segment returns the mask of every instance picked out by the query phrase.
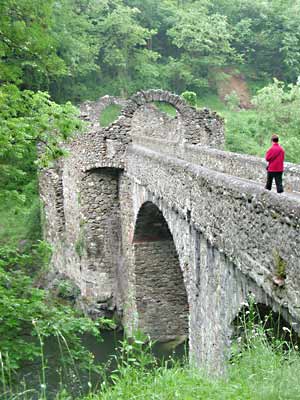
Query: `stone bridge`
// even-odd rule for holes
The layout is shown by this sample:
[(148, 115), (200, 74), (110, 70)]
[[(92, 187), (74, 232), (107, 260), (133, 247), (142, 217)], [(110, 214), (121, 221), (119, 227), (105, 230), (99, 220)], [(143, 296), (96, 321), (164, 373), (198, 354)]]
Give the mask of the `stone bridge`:
[[(190, 356), (198, 365), (220, 370), (227, 356), (233, 333), (233, 322), (250, 294), (254, 295), (257, 302), (281, 314), (299, 333), (300, 327), (300, 195), (300, 167), (287, 163), (285, 178), (286, 193), (280, 195), (264, 190), (265, 162), (260, 158), (230, 153), (223, 150), (224, 142), (223, 121), (218, 115), (206, 109), (199, 111), (190, 107), (178, 96), (158, 89), (139, 93), (126, 102), (106, 96), (95, 103), (87, 102), (81, 106), (82, 118), (89, 123), (86, 134), (78, 134), (72, 142), (65, 145), (70, 154), (40, 174), (40, 191), (44, 206), (46, 239), (53, 245), (53, 267), (76, 282), (80, 288), (83, 302), (94, 315), (118, 313), (127, 332), (139, 328), (156, 339), (169, 340), (179, 337), (189, 336)], [(108, 127), (102, 129), (99, 124), (99, 113), (110, 103), (120, 103), (123, 107), (120, 117)], [(176, 116), (172, 117), (158, 109), (158, 102), (168, 103), (176, 109)]]

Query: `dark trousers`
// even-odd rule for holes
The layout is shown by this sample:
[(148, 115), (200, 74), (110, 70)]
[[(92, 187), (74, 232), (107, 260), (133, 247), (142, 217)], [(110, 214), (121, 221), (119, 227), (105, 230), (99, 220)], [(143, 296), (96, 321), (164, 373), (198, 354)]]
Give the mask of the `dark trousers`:
[(275, 180), (277, 191), (278, 193), (282, 193), (284, 191), (282, 181), (283, 172), (269, 172), (268, 170), (267, 175), (267, 182), (265, 187), (267, 190), (271, 190), (272, 189), (273, 177)]

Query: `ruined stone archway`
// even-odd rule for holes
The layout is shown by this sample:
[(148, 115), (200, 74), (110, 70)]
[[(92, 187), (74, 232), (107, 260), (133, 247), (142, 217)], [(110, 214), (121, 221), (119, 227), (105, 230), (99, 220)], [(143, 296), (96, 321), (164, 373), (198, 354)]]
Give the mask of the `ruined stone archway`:
[(174, 339), (180, 336), (188, 336), (188, 304), (187, 295), (179, 262), (178, 256), (173, 239), (166, 221), (161, 212), (153, 203), (148, 201), (142, 205), (137, 217), (133, 241), (135, 261), (136, 299), (136, 307), (138, 315), (138, 326), (144, 333), (149, 334), (152, 338), (164, 341)]

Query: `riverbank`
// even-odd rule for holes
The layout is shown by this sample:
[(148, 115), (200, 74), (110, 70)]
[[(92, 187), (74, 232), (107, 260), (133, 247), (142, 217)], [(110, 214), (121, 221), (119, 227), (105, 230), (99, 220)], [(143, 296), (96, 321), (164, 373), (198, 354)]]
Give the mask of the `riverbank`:
[[(209, 375), (205, 369), (201, 370), (188, 363), (186, 356), (176, 360), (170, 355), (162, 359), (155, 355), (153, 344), (144, 341), (142, 336), (133, 340), (120, 340), (118, 351), (111, 356), (107, 357), (107, 361), (93, 378), (93, 383), (90, 376), (83, 377), (82, 383), (85, 387), (78, 385), (68, 389), (71, 382), (62, 382), (55, 392), (46, 381), (44, 391), (41, 385), (35, 388), (27, 387), (15, 394), (7, 392), (2, 398), (6, 400), (122, 400), (250, 400), (295, 400), (300, 399), (300, 384), (299, 380), (300, 366), (300, 356), (297, 345), (290, 340), (284, 340), (276, 337), (274, 328), (267, 329), (263, 321), (251, 325), (247, 320), (247, 330), (234, 340), (231, 349), (231, 356), (222, 375), (215, 374), (213, 370)], [(292, 334), (287, 327), (282, 330), (291, 338)]]
[(133, 400), (137, 399), (150, 400), (252, 400), (295, 400), (300, 399), (300, 384), (298, 379), (300, 371), (300, 360), (299, 353), (294, 349), (282, 351), (282, 343), (269, 343), (264, 336), (259, 335), (252, 341), (251, 345), (242, 352), (234, 355), (230, 363), (225, 377), (208, 377), (205, 371), (200, 371), (187, 365), (181, 366), (175, 363), (170, 369), (169, 364), (154, 368), (144, 368), (137, 362), (121, 366), (115, 376), (113, 385), (102, 385), (100, 393), (91, 394), (83, 399), (88, 400)]

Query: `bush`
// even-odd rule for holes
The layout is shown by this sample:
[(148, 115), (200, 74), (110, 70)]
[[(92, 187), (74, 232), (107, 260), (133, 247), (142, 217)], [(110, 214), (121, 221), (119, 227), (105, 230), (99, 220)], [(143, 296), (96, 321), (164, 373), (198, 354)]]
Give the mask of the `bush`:
[(186, 91), (182, 93), (181, 96), (188, 104), (194, 107), (196, 107), (197, 101), (197, 96), (195, 92), (190, 91)]
[(32, 268), (32, 264), (38, 263), (40, 267), (47, 264), (49, 253), (49, 248), (45, 243), (41, 242), (32, 248), (31, 253), (23, 253), (19, 250), (10, 247), (0, 248), (0, 314), (1, 318), (0, 331), (0, 349), (5, 372), (17, 371), (25, 361), (32, 361), (41, 355), (41, 343), (46, 338), (53, 336), (68, 343), (68, 350), (64, 357), (70, 360), (70, 356), (78, 363), (78, 367), (86, 367), (86, 361), (92, 357), (81, 343), (80, 337), (85, 333), (89, 333), (99, 338), (100, 321), (94, 322), (88, 318), (83, 317), (80, 313), (68, 306), (59, 303), (57, 299), (48, 297), (47, 292), (34, 286), (34, 280), (27, 274)]

